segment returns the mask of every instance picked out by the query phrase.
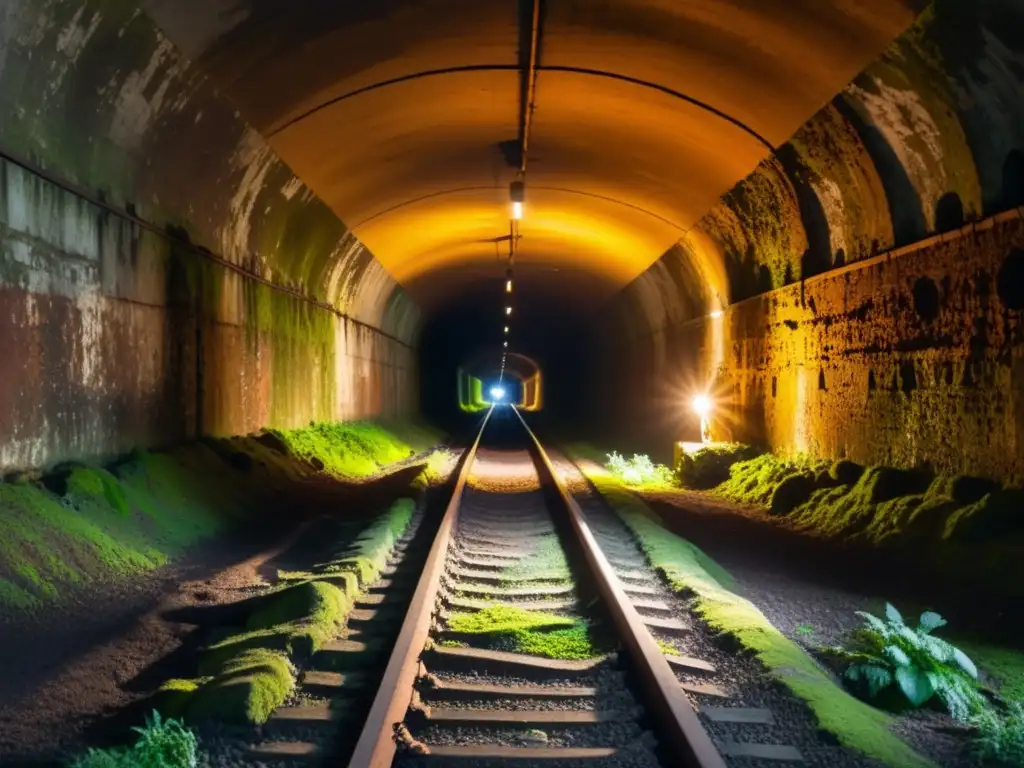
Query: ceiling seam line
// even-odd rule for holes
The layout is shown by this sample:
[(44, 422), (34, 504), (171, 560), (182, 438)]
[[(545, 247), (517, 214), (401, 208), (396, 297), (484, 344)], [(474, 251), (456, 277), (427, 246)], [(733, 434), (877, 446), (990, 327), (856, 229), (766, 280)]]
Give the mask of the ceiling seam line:
[[(612, 197), (570, 188), (540, 185), (530, 187), (535, 190), (560, 192), (593, 198), (631, 209), (656, 219), (682, 233), (681, 237), (685, 237), (692, 228), (681, 225), (643, 207)], [(475, 186), (473, 187), (461, 187), (435, 192), (408, 200), (390, 207), (350, 225), (352, 232), (374, 220), (394, 212), (404, 207), (435, 198), (462, 192), (493, 191), (498, 188), (491, 186)]]
[[(776, 147), (755, 130), (728, 113), (696, 98), (662, 85), (626, 75), (594, 69), (561, 65), (537, 65), (537, 72), (559, 72), (606, 78), (654, 90), (686, 102), (727, 122), (743, 131), (772, 153), (776, 152)], [(490, 65), (468, 65), (424, 71), (382, 81), (349, 92), (328, 100), (304, 112), (265, 134), (269, 140), (319, 112), (339, 103), (363, 94), (391, 86), (429, 77), (476, 72), (515, 72), (521, 69), (517, 64), (494, 64)]]

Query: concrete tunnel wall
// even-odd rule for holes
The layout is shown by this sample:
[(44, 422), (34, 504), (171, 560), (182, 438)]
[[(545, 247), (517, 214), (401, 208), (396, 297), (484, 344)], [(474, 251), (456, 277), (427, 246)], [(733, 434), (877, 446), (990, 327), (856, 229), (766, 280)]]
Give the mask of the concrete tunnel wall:
[[(610, 420), (609, 431), (665, 446), (677, 438), (698, 439), (699, 430), (686, 405), (693, 392), (711, 385), (722, 399), (715, 437), (763, 442), (783, 453), (805, 453), (1008, 478), (1024, 475), (1024, 357), (1021, 322), (1024, 275), (1024, 171), (1024, 7), (1020, 0), (937, 1), (874, 63), (700, 221), (687, 237), (623, 291), (598, 320), (594, 415)], [(702, 278), (695, 265), (708, 262), (710, 252), (725, 266), (719, 280)], [(711, 314), (732, 303), (719, 320)]]
[(167, 444), (202, 433), (241, 434), (266, 425), (289, 427), (316, 420), (406, 414), (416, 407), (415, 345), (420, 313), (373, 257), (299, 180), (203, 76), (184, 59), (134, 3), (127, 0), (7, 0), (0, 15), (0, 255), (0, 471), (123, 452), (137, 445)]

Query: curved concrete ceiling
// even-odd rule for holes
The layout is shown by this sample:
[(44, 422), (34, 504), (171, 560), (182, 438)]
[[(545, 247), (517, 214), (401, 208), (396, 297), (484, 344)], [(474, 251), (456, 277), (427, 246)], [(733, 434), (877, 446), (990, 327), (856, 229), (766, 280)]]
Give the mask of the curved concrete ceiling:
[[(544, 0), (528, 160), (527, 209), (517, 256), (521, 290), (568, 296), (582, 308), (592, 308), (634, 279), (673, 245), (716, 201), (789, 137), (911, 23), (922, 0)], [(508, 233), (507, 188), (515, 173), (515, 147), (520, 136), (533, 4), (530, 0), (387, 0), (359, 4), (317, 0), (147, 0), (143, 4), (177, 44), (213, 78), (305, 183), (326, 202), (424, 308), (435, 308), (490, 275), (498, 281), (504, 273), (495, 239)], [(721, 272), (713, 265), (698, 265), (697, 274)]]

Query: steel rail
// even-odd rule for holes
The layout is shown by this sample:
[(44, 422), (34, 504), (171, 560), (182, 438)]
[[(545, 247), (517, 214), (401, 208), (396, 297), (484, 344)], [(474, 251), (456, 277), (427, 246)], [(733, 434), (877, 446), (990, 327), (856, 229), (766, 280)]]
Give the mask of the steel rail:
[(681, 760), (679, 764), (695, 768), (726, 768), (726, 763), (698, 718), (663, 653), (625, 592), (609, 561), (600, 548), (579, 505), (568, 492), (546, 452), (516, 408), (515, 413), (533, 442), (535, 449), (568, 513), (573, 531), (582, 549), (586, 561), (595, 579), (595, 583), (643, 686), (646, 697), (644, 703), (652, 712), (663, 736)]
[(412, 701), (420, 657), (428, 639), (437, 597), (461, 503), (461, 499), (485, 429), (493, 412), (493, 405), (486, 415), (471, 447), (463, 456), (452, 495), (435, 537), (387, 666), (349, 763), (349, 768), (386, 768), (391, 765), (396, 752), (395, 725), (402, 722)]

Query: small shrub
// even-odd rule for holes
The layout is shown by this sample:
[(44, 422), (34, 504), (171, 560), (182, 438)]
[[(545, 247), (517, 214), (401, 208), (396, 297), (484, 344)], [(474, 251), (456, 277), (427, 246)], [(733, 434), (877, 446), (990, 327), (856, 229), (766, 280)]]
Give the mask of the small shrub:
[(997, 766), (1001, 768), (1014, 768), (1024, 765), (1024, 702), (1011, 702), (1005, 716), (991, 709), (983, 709), (970, 720), (977, 731), (971, 746), (974, 753), (986, 766)]
[(731, 467), (738, 462), (752, 459), (760, 453), (755, 447), (739, 444), (722, 444), (720, 445), (710, 445), (692, 453), (684, 452), (676, 469), (678, 480), (684, 487), (700, 490), (711, 489), (723, 483), (729, 479)]
[(144, 727), (132, 729), (141, 736), (133, 747), (104, 750), (92, 749), (71, 763), (71, 768), (195, 768), (198, 764), (198, 743), (194, 733), (177, 720), (162, 720), (160, 714), (155, 711), (147, 719)]
[(628, 485), (642, 485), (646, 484), (663, 485), (672, 485), (672, 475), (668, 467), (658, 464), (654, 464), (647, 455), (635, 454), (629, 461), (616, 452), (612, 452), (608, 457), (607, 469), (620, 480)]
[(932, 631), (947, 623), (935, 612), (922, 613), (917, 629), (909, 627), (895, 607), (887, 603), (885, 620), (863, 611), (858, 613), (865, 621), (865, 626), (854, 634), (851, 650), (831, 649), (832, 653), (850, 662), (844, 676), (871, 699), (895, 688), (912, 707), (921, 707), (937, 696), (954, 718), (963, 721), (984, 707), (985, 701), (977, 687), (977, 670), (974, 664), (962, 651), (945, 641), (931, 635)]

